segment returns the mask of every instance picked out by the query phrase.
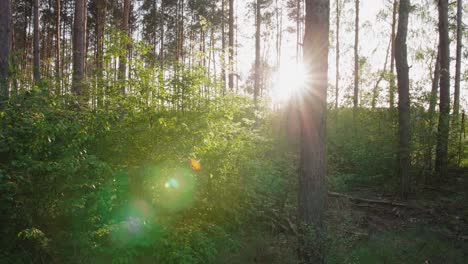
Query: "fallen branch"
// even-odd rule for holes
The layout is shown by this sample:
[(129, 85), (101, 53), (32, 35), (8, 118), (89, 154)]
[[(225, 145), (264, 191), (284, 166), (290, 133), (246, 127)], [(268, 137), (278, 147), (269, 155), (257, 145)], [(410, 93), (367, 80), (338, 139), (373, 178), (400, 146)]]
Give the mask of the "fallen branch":
[(361, 198), (335, 192), (328, 192), (328, 195), (332, 197), (344, 198), (354, 202), (362, 202), (374, 204), (384, 205), (397, 207), (401, 207), (415, 209), (424, 209), (419, 207), (412, 205), (400, 203), (386, 200), (380, 200)]

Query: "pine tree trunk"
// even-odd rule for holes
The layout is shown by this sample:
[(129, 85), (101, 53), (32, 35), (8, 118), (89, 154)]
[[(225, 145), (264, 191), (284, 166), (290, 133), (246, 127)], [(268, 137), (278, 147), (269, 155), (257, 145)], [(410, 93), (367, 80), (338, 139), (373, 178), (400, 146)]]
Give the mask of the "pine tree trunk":
[(308, 69), (310, 76), (314, 76), (314, 80), (306, 89), (310, 92), (303, 92), (300, 117), (301, 130), (299, 182), (298, 204), (299, 216), (299, 223), (303, 232), (301, 237), (299, 255), (300, 263), (324, 263), (324, 241), (322, 228), (326, 206), (326, 155), (325, 142), (326, 136), (325, 132), (326, 126), (328, 71), (329, 33), (329, 20), (330, 4), (329, 0), (306, 0), (306, 10), (304, 48), (304, 62)]
[[(85, 27), (86, 5), (86, 0), (75, 0), (75, 10), (73, 30), (73, 71), (72, 90), (74, 95), (79, 96), (85, 96), (85, 55)], [(84, 101), (87, 99), (83, 97)]]
[(395, 104), (394, 100), (395, 96), (394, 96), (396, 88), (395, 79), (395, 38), (396, 32), (397, 18), (397, 14), (398, 0), (394, 0), (393, 3), (392, 27), (391, 32), (391, 45), (390, 66), (390, 72), (389, 95), (389, 109), (393, 109)]
[(39, 0), (34, 0), (34, 37), (33, 41), (34, 43), (33, 54), (34, 52), (33, 61), (33, 74), (34, 82), (36, 83), (41, 80), (39, 79), (41, 78), (40, 73), (40, 58), (39, 27)]
[(229, 79), (229, 90), (232, 92), (234, 88), (234, 60), (233, 62), (234, 56), (234, 0), (229, 0), (229, 48)]
[(354, 54), (354, 93), (353, 98), (354, 116), (359, 104), (359, 8), (360, 2), (359, 0), (355, 0), (355, 33)]
[(56, 0), (56, 47), (55, 45), (56, 51), (55, 49), (56, 57), (55, 69), (56, 85), (56, 91), (55, 93), (57, 96), (61, 94), (61, 77), (62, 79), (61, 70), (61, 47), (60, 49), (61, 43), (61, 12), (61, 0)]
[(462, 0), (457, 0), (457, 20), (456, 53), (456, 68), (455, 77), (454, 100), (454, 104), (453, 108), (454, 118), (456, 120), (458, 119), (460, 104), (460, 89), (461, 71), (462, 49), (462, 37), (463, 33), (462, 14)]
[(257, 106), (260, 89), (260, 67), (260, 41), (261, 19), (261, 13), (260, 0), (256, 0), (256, 13), (255, 20), (256, 25), (255, 42), (255, 69), (254, 90), (254, 102), (256, 106)]
[(340, 22), (341, 10), (340, 5), (341, 1), (337, 0), (336, 3), (336, 62), (336, 66), (335, 87), (335, 109), (338, 109), (339, 105), (339, 88), (340, 68)]
[(408, 195), (410, 187), (410, 122), (410, 109), (409, 86), (409, 69), (407, 55), (407, 43), (408, 21), (410, 5), (410, 0), (400, 0), (398, 29), (395, 41), (395, 58), (397, 70), (398, 86), (398, 95), (399, 99), (398, 104), (399, 128), (399, 151), (398, 155), (399, 159), (399, 170), (401, 181), (401, 195), (403, 199), (406, 199)]
[(3, 103), (1, 100), (9, 97), (9, 82), (8, 78), (9, 64), (9, 58), (11, 50), (12, 36), (12, 23), (11, 4), (10, 0), (0, 0), (0, 9), (3, 13), (0, 17), (0, 40), (1, 38), (0, 45), (0, 107)]
[[(126, 93), (126, 89), (125, 85), (126, 79), (127, 63), (127, 59), (129, 48), (129, 44), (125, 43), (126, 44), (122, 47), (125, 49), (124, 55), (123, 53), (119, 58), (119, 79), (121, 82), (121, 92), (124, 96)], [(124, 0), (123, 4), (123, 17), (121, 25), (121, 29), (122, 33), (126, 35), (128, 39), (129, 37), (129, 27), (130, 5), (130, 0)], [(125, 42), (129, 41), (125, 40)]]
[(450, 107), (450, 46), (449, 39), (448, 16), (448, 0), (438, 0), (439, 24), (440, 54), (440, 89), (439, 118), (436, 153), (436, 171), (441, 179), (447, 176), (448, 156), (449, 121)]

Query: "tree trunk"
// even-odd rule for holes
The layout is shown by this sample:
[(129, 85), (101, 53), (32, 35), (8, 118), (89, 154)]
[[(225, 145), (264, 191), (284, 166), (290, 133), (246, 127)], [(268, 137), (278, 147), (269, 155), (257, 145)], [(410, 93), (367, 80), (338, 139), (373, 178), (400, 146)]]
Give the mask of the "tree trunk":
[(360, 2), (359, 0), (355, 0), (355, 33), (354, 54), (354, 93), (353, 98), (354, 116), (359, 104), (359, 6)]
[[(12, 23), (11, 4), (10, 0), (0, 0), (0, 9), (3, 13), (0, 17), (0, 39), (3, 41), (0, 41), (0, 99), (8, 98), (9, 94), (9, 82), (8, 78), (9, 72), (9, 58), (11, 50), (12, 36)], [(3, 104), (0, 100), (0, 107)]]
[[(72, 90), (74, 95), (79, 96), (85, 96), (85, 76), (84, 72), (85, 68), (85, 21), (86, 12), (86, 0), (75, 0), (75, 12), (74, 16), (73, 37), (73, 71)], [(86, 98), (81, 98), (85, 100), (86, 102)]]
[(229, 48), (229, 78), (229, 88), (231, 92), (233, 91), (234, 87), (234, 63), (233, 58), (234, 60), (234, 0), (229, 0)]
[(339, 40), (340, 34), (340, 17), (341, 15), (340, 0), (337, 0), (336, 3), (336, 62), (336, 66), (335, 87), (335, 109), (338, 109), (339, 105), (339, 88), (340, 68), (340, 38)]
[(36, 83), (41, 80), (39, 79), (41, 78), (40, 73), (40, 53), (39, 32), (39, 0), (34, 0), (34, 41), (34, 46), (33, 67), (33, 73), (34, 83)]
[(130, 38), (129, 33), (129, 27), (130, 5), (130, 0), (124, 0), (123, 5), (123, 17), (121, 25), (121, 30), (124, 35), (128, 38), (126, 40), (125, 38), (125, 43), (122, 48), (126, 49), (125, 50), (124, 54), (122, 54), (119, 58), (119, 79), (121, 82), (122, 87), (121, 88), (121, 92), (124, 96), (126, 94), (126, 90), (125, 83), (126, 79), (127, 63), (127, 59), (129, 48), (128, 39)]
[(427, 131), (428, 136), (427, 137), (427, 150), (425, 155), (426, 165), (431, 172), (432, 168), (432, 160), (433, 142), (434, 144), (433, 138), (434, 116), (437, 99), (437, 94), (439, 85), (440, 77), (440, 50), (438, 47), (437, 52), (436, 61), (434, 66), (434, 70), (432, 82), (432, 87), (431, 89), (428, 113), (429, 117), (429, 127)]
[(456, 51), (456, 68), (455, 77), (454, 100), (454, 105), (453, 107), (454, 119), (457, 120), (459, 112), (460, 100), (460, 87), (461, 71), (462, 49), (462, 36), (463, 32), (462, 15), (462, 0), (457, 0), (457, 18)]
[(400, 0), (398, 29), (395, 41), (395, 58), (397, 70), (398, 86), (398, 95), (399, 99), (398, 103), (399, 129), (399, 151), (398, 155), (399, 161), (399, 170), (401, 181), (401, 195), (403, 199), (406, 199), (408, 195), (410, 187), (410, 137), (410, 109), (409, 86), (409, 69), (407, 57), (407, 43), (408, 21), (410, 5), (410, 0)]
[(390, 66), (390, 71), (389, 94), (389, 105), (390, 109), (394, 108), (394, 96), (396, 88), (395, 81), (395, 71), (394, 73), (395, 67), (395, 39), (397, 20), (397, 14), (398, 0), (394, 0), (393, 3), (392, 27), (391, 32), (391, 45)]
[(310, 83), (303, 94), (300, 115), (301, 132), (299, 182), (298, 205), (300, 226), (302, 231), (311, 231), (316, 238), (312, 239), (307, 233), (302, 236), (300, 245), (299, 256), (301, 263), (324, 263), (324, 251), (322, 226), (326, 207), (327, 192), (326, 187), (326, 156), (325, 143), (326, 113), (327, 109), (326, 102), (327, 96), (328, 74), (329, 24), (329, 18), (330, 4), (329, 0), (306, 0), (306, 11), (304, 45), (304, 62), (307, 67), (310, 76), (314, 76), (314, 81)]
[(56, 47), (55, 45), (56, 51), (55, 50), (56, 56), (55, 70), (56, 84), (56, 91), (55, 93), (57, 96), (61, 94), (61, 47), (60, 49), (61, 43), (61, 18), (61, 0), (56, 0)]
[(222, 89), (223, 95), (225, 94), (226, 90), (226, 48), (225, 27), (225, 0), (222, 0), (222, 6), (221, 27), (221, 40), (222, 44), (221, 55), (221, 73)]
[(392, 44), (392, 40), (390, 40), (386, 53), (385, 57), (384, 66), (382, 72), (381, 72), (377, 81), (373, 89), (371, 106), (373, 110), (374, 109), (375, 109), (379, 95), (379, 85), (381, 81), (382, 81), (387, 70), (387, 67), (389, 52), (390, 49)]
[(256, 22), (255, 45), (255, 69), (254, 90), (254, 99), (255, 107), (256, 105), (257, 107), (260, 88), (260, 74), (261, 69), (260, 64), (260, 42), (261, 20), (261, 5), (260, 7), (261, 2), (262, 1), (258, 0), (256, 2), (256, 14), (255, 18)]
[(97, 12), (96, 35), (96, 71), (98, 83), (97, 90), (98, 88), (97, 95), (97, 105), (100, 106), (103, 104), (104, 88), (102, 84), (104, 61), (103, 52), (104, 45), (103, 44), (105, 27), (106, 23), (107, 4), (107, 0), (97, 0)]
[(439, 24), (440, 54), (440, 89), (439, 118), (436, 153), (436, 171), (441, 178), (447, 176), (448, 150), (449, 126), (450, 102), (450, 96), (449, 92), (450, 86), (450, 50), (448, 22), (448, 0), (438, 0)]

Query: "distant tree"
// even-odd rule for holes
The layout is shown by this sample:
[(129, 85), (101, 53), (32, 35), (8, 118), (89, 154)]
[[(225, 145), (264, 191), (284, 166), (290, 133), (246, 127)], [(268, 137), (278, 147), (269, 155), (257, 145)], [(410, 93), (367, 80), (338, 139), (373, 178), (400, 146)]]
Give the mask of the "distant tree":
[[(9, 64), (11, 48), (12, 36), (12, 21), (11, 4), (10, 0), (0, 0), (0, 10), (2, 10), (2, 14), (0, 16), (0, 79), (0, 97), (8, 98), (9, 94), (9, 79), (8, 81)], [(0, 105), (2, 104), (0, 101)]]
[(359, 105), (359, 8), (360, 2), (359, 0), (355, 0), (355, 32), (354, 53), (354, 90), (353, 101), (353, 105), (355, 112)]
[[(124, 0), (123, 3), (123, 12), (121, 24), (121, 28), (120, 28), (123, 34), (128, 38), (130, 37), (129, 34), (129, 29), (130, 7), (130, 0)], [(119, 79), (124, 83), (126, 79), (127, 63), (128, 49), (128, 45), (129, 44), (125, 43), (125, 51), (119, 58)], [(121, 90), (122, 94), (126, 94), (126, 89), (125, 84), (122, 84), (122, 86)], [(125, 42), (127, 41), (126, 39)]]
[(55, 52), (56, 56), (55, 67), (56, 86), (56, 90), (55, 94), (60, 96), (61, 92), (61, 81), (62, 77), (61, 64), (61, 14), (61, 0), (56, 0), (55, 12), (56, 14), (55, 20), (56, 38)]
[(440, 76), (439, 117), (437, 141), (436, 152), (436, 171), (441, 178), (447, 176), (449, 126), (450, 104), (450, 51), (448, 17), (448, 0), (438, 0), (439, 25), (440, 61)]
[(454, 104), (453, 108), (454, 118), (457, 119), (459, 114), (460, 104), (460, 89), (461, 71), (462, 49), (462, 37), (463, 33), (462, 12), (463, 12), (462, 7), (462, 0), (457, 0), (457, 22), (456, 45), (456, 69), (455, 76), (454, 99)]
[(34, 45), (33, 68), (33, 72), (34, 82), (36, 83), (40, 80), (41, 76), (40, 71), (40, 48), (39, 27), (39, 0), (34, 0), (34, 41), (33, 39)]
[(75, 8), (73, 28), (73, 70), (72, 91), (74, 95), (81, 96), (85, 95), (85, 41), (86, 19), (87, 11), (86, 4), (86, 0), (75, 0)]
[(229, 58), (229, 90), (232, 92), (234, 88), (234, 29), (234, 1), (236, 0), (229, 0), (229, 42), (228, 46), (229, 52), (228, 54)]
[(254, 101), (256, 105), (258, 100), (260, 89), (260, 80), (261, 74), (260, 59), (261, 61), (260, 54), (260, 50), (261, 18), (261, 0), (256, 0), (255, 9), (255, 23), (256, 27), (255, 36), (255, 68), (254, 89)]
[[(329, 36), (329, 20), (330, 4), (329, 0), (306, 0), (306, 6), (304, 48), (304, 63), (309, 76), (314, 76), (314, 81), (306, 84), (305, 90), (300, 99), (300, 150), (298, 207), (300, 224), (305, 232), (309, 231), (317, 237), (311, 242), (311, 237), (306, 234), (301, 238), (306, 241), (300, 241), (299, 259), (301, 263), (324, 263), (322, 231), (327, 194), (326, 185), (326, 154), (325, 149), (326, 127), (328, 68)], [(314, 243), (315, 247), (311, 248)]]
[(390, 72), (389, 93), (389, 105), (390, 109), (393, 109), (395, 104), (394, 100), (395, 96), (396, 85), (395, 84), (395, 39), (397, 23), (398, 0), (393, 0), (393, 10), (392, 14), (391, 33), (391, 45), (390, 66)]
[(410, 7), (410, 0), (400, 0), (398, 29), (395, 41), (395, 58), (397, 70), (398, 86), (398, 93), (399, 99), (398, 104), (399, 126), (399, 151), (398, 155), (399, 161), (399, 170), (401, 181), (401, 194), (402, 198), (406, 199), (409, 193), (410, 165), (410, 109), (409, 86), (409, 69), (407, 55), (407, 43), (408, 22)]

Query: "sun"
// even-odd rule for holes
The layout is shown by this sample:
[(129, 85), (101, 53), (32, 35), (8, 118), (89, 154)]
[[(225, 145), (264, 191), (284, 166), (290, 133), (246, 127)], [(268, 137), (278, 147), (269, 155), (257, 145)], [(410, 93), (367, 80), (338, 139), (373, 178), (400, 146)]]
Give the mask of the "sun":
[(308, 74), (305, 65), (301, 63), (289, 63), (281, 66), (273, 78), (273, 88), (270, 95), (272, 100), (273, 104), (282, 104), (287, 102), (293, 97), (301, 94), (304, 90), (308, 82)]

